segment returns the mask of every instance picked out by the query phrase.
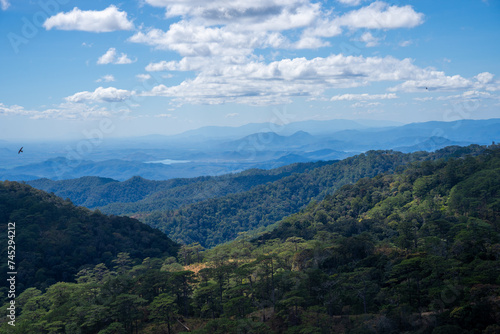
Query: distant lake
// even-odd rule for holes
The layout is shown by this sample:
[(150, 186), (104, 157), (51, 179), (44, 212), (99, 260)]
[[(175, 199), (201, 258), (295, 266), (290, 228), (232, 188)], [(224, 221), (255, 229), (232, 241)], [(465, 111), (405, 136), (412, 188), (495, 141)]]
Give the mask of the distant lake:
[(166, 159), (164, 160), (154, 161), (144, 162), (147, 163), (157, 163), (169, 165), (171, 164), (182, 163), (188, 163), (192, 161), (184, 160), (178, 160)]

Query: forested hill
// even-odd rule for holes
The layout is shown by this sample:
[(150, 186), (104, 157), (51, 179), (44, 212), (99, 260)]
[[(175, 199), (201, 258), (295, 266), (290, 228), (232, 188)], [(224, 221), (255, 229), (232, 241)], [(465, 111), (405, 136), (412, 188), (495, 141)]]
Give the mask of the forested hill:
[[(345, 186), (333, 194), (327, 195), (323, 201), (311, 204), (299, 213), (290, 216), (281, 221), (276, 228), (259, 237), (260, 242), (273, 239), (285, 240), (290, 237), (298, 237), (304, 240), (311, 240), (326, 237), (351, 237), (369, 231), (373, 240), (385, 240), (408, 252), (423, 250), (430, 253), (448, 254), (446, 249), (452, 246), (455, 240), (454, 255), (460, 254), (466, 251), (486, 251), (485, 247), (500, 241), (496, 239), (500, 230), (500, 145), (488, 148), (480, 155), (475, 157), (469, 156), (459, 159), (428, 161), (410, 164), (399, 174), (386, 174), (360, 180), (354, 184)], [(488, 249), (495, 252), (500, 249)]]
[(143, 219), (146, 223), (163, 231), (173, 239), (188, 244), (198, 242), (205, 247), (211, 247), (235, 239), (239, 233), (268, 226), (293, 213), (297, 212), (313, 200), (321, 200), (326, 194), (330, 194), (344, 185), (352, 183), (364, 177), (372, 177), (382, 173), (394, 172), (397, 168), (406, 165), (410, 162), (463, 156), (469, 154), (479, 154), (484, 151), (485, 147), (474, 145), (466, 147), (449, 147), (432, 153), (424, 152), (419, 152), (408, 154), (390, 151), (372, 151), (331, 164), (320, 167), (301, 173), (294, 174), (274, 182), (265, 184), (255, 187), (249, 191), (203, 201), (174, 210), (154, 212)]
[(295, 173), (299, 173), (333, 163), (335, 161), (321, 162), (311, 163), (297, 163), (269, 170), (251, 169), (238, 173), (219, 176), (207, 176), (192, 178), (184, 178), (161, 181), (148, 180), (137, 176), (125, 181), (120, 182), (109, 178), (91, 177), (55, 181), (47, 179), (40, 179), (26, 182), (31, 186), (48, 192), (52, 192), (63, 198), (69, 198), (73, 203), (90, 208), (98, 207), (102, 212), (119, 215), (153, 211), (175, 209), (181, 206), (216, 197), (224, 196), (228, 194), (246, 191), (258, 185), (275, 181)]
[[(178, 333), (215, 334), (350, 333), (487, 334), (500, 332), (500, 150), (500, 146), (485, 148), (476, 156), (414, 162), (393, 174), (385, 174), (363, 179), (343, 187), (302, 211), (283, 220), (276, 229), (256, 239), (243, 238), (203, 251), (193, 246), (182, 246), (177, 259), (146, 259), (135, 264), (126, 261), (114, 271), (98, 266), (78, 276), (77, 283), (56, 283), (46, 290), (28, 289), (16, 299), (16, 328), (9, 328), (4, 316), (0, 331), (23, 334), (56, 333)], [(460, 152), (448, 150), (446, 155), (462, 156)], [(1, 307), (6, 314), (8, 304)]]
[[(15, 261), (17, 273), (17, 288), (19, 292), (28, 287), (44, 288), (59, 281), (73, 281), (79, 270), (85, 267), (103, 263), (112, 268), (112, 261), (120, 253), (127, 252), (134, 259), (143, 259), (147, 257), (158, 257), (177, 254), (178, 246), (164, 234), (134, 219), (126, 217), (109, 217), (82, 207), (76, 207), (70, 202), (23, 184), (6, 181), (0, 183), (0, 228), (3, 242), (1, 246), (1, 254), (7, 254), (7, 223), (15, 224)], [(7, 270), (7, 259), (0, 264), (0, 269), (3, 275), (12, 270)], [(2, 279), (2, 293), (5, 292), (6, 280)]]

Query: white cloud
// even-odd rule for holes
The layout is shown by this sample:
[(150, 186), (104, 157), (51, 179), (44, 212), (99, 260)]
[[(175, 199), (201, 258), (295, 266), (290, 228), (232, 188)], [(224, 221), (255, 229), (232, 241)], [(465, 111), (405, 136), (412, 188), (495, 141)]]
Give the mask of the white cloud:
[(135, 95), (135, 92), (121, 89), (118, 89), (114, 87), (102, 88), (104, 87), (99, 87), (93, 92), (85, 91), (76, 93), (73, 95), (65, 98), (66, 101), (74, 103), (82, 103), (89, 102), (93, 103), (98, 102), (121, 102), (129, 98), (133, 95)]
[(359, 40), (365, 43), (366, 43), (366, 47), (373, 47), (379, 45), (379, 42), (380, 38), (377, 38), (373, 36), (370, 32), (366, 32), (364, 33), (363, 33)]
[(280, 47), (286, 44), (285, 38), (280, 33), (268, 33), (262, 32), (246, 33), (230, 31), (226, 28), (222, 27), (208, 27), (197, 25), (191, 22), (183, 21), (171, 25), (169, 30), (165, 32), (159, 29), (151, 29), (147, 33), (139, 32), (132, 36), (129, 41), (153, 46), (158, 49), (172, 50), (177, 52), (183, 56), (195, 57), (228, 56), (242, 56), (250, 55), (255, 48)]
[[(302, 45), (302, 40), (312, 40), (316, 42), (309, 44), (313, 47), (325, 46), (329, 44), (325, 42), (322, 46), (320, 42), (313, 38), (324, 37), (331, 37), (341, 35), (343, 26), (351, 30), (362, 29), (376, 29), (383, 30), (387, 29), (408, 28), (414, 27), (422, 24), (424, 15), (416, 12), (411, 6), (407, 5), (402, 7), (395, 6), (390, 6), (386, 3), (377, 1), (369, 5), (356, 10), (353, 10), (341, 16), (332, 16), (325, 13), (322, 17), (318, 17), (308, 28), (304, 30), (301, 39), (297, 44), (297, 48)], [(366, 40), (371, 37), (373, 39), (364, 41), (370, 46), (374, 46), (377, 41), (368, 31), (364, 36)], [(308, 43), (304, 43), (307, 47)]]
[(399, 97), (396, 94), (392, 93), (388, 93), (386, 94), (376, 94), (372, 95), (368, 94), (346, 94), (333, 96), (330, 100), (333, 101), (341, 101), (345, 100), (350, 101), (355, 100), (364, 101), (368, 100), (387, 99), (395, 99)]
[(133, 23), (127, 19), (127, 13), (119, 10), (116, 6), (112, 5), (101, 11), (97, 11), (91, 10), (87, 11), (83, 11), (76, 7), (72, 11), (65, 13), (59, 13), (47, 19), (43, 25), (47, 30), (54, 28), (60, 30), (75, 30), (91, 32), (108, 32), (122, 30), (132, 30), (134, 27)]
[(224, 117), (229, 118), (233, 118), (239, 116), (239, 113), (229, 113)]
[(459, 75), (447, 76), (444, 72), (431, 70), (425, 71), (425, 70), (415, 79), (407, 80), (401, 84), (389, 89), (391, 91), (420, 92), (428, 90), (450, 91), (471, 88), (473, 85), (472, 81)]
[(152, 76), (149, 74), (139, 74), (135, 76), (137, 77), (136, 78), (140, 81), (146, 81), (150, 79), (151, 79)]
[(84, 103), (79, 103), (65, 102), (50, 108), (42, 110), (26, 110), (24, 107), (16, 105), (12, 106), (7, 106), (1, 103), (0, 104), (0, 116), (24, 116), (33, 119), (54, 119), (77, 120), (83, 120), (102, 119), (102, 117), (110, 117), (116, 114), (124, 114), (128, 112), (127, 110), (117, 110), (113, 112), (106, 109), (106, 108), (95, 106), (90, 106)]
[[(367, 86), (376, 82), (403, 82), (389, 90), (394, 91), (413, 91), (418, 92), (435, 90), (452, 91), (474, 86), (478, 81), (464, 78), (458, 75), (450, 76), (430, 68), (421, 68), (414, 65), (411, 59), (398, 59), (389, 56), (383, 57), (344, 56), (340, 54), (326, 57), (285, 59), (268, 63), (256, 60), (245, 63), (228, 64), (223, 62), (207, 62), (200, 58), (183, 58), (182, 60), (149, 64), (147, 70), (161, 70), (194, 71), (197, 75), (192, 79), (188, 79), (176, 86), (159, 85), (142, 95), (172, 97), (177, 103), (216, 104), (234, 102), (255, 105), (264, 105), (291, 102), (293, 97), (321, 98), (325, 91), (332, 88), (349, 88)], [(347, 94), (335, 96), (331, 100), (352, 100), (361, 101), (398, 98), (394, 92), (385, 94)], [(487, 74), (479, 77), (487, 79)]]
[(425, 102), (430, 101), (434, 99), (433, 97), (417, 97), (413, 98), (413, 100), (421, 102)]
[(407, 47), (411, 45), (412, 44), (414, 43), (410, 40), (405, 40), (407, 41), (403, 41), (399, 43), (399, 46), (403, 47)]
[(114, 76), (112, 75), (104, 75), (104, 76), (96, 80), (96, 82), (114, 82), (115, 80)]
[[(467, 79), (458, 75), (450, 76), (430, 68), (421, 68), (414, 65), (411, 59), (397, 59), (393, 57), (372, 57), (333, 55), (326, 57), (284, 59), (267, 63), (264, 57), (256, 54), (256, 49), (309, 49), (329, 46), (332, 42), (326, 39), (342, 34), (344, 29), (354, 30), (363, 29), (357, 40), (365, 43), (367, 47), (378, 45), (383, 38), (372, 30), (379, 32), (389, 29), (410, 28), (423, 24), (424, 16), (409, 5), (400, 6), (378, 1), (340, 15), (337, 11), (324, 9), (319, 1), (313, 4), (310, 0), (255, 0), (251, 2), (244, 0), (215, 0), (211, 1), (193, 0), (145, 0), (150, 5), (165, 8), (167, 17), (181, 17), (180, 21), (172, 24), (167, 31), (152, 28), (139, 31), (129, 38), (129, 42), (146, 44), (157, 49), (175, 51), (181, 56), (181, 60), (168, 60), (152, 62), (145, 67), (146, 71), (190, 71), (194, 73), (193, 77), (173, 86), (159, 85), (141, 95), (171, 97), (177, 104), (190, 103), (213, 104), (232, 102), (260, 105), (291, 102), (294, 97), (306, 97), (310, 99), (320, 99), (326, 90), (334, 88), (347, 88), (367, 86), (375, 82), (393, 82), (394, 86), (390, 91), (406, 91), (451, 90), (469, 89), (481, 85), (495, 89), (494, 80), (485, 74), (474, 79)], [(395, 93), (370, 95), (366, 94), (339, 95), (331, 99), (362, 101), (397, 98)], [(363, 0), (339, 0), (342, 4), (356, 6), (361, 4)], [(411, 45), (411, 41), (404, 41), (401, 46)], [(292, 30), (292, 34), (283, 34), (287, 30)]]
[(494, 75), (488, 72), (483, 72), (474, 77), (480, 84), (488, 84), (493, 82)]
[(421, 92), (424, 91), (451, 91), (477, 89), (475, 90), (484, 89), (490, 91), (495, 91), (500, 90), (500, 82), (495, 80), (494, 79), (494, 75), (488, 72), (481, 73), (470, 79), (464, 78), (460, 75), (448, 76), (443, 72), (430, 69), (422, 69), (420, 73), (413, 78), (389, 89), (391, 91)]
[(1, 9), (3, 10), (7, 10), (10, 5), (9, 1), (7, 0), (0, 0)]
[(381, 105), (381, 103), (379, 102), (372, 102), (360, 101), (362, 102), (357, 102), (351, 105), (351, 108), (360, 108), (375, 107)]
[(109, 48), (107, 52), (98, 59), (97, 64), (129, 64), (134, 62), (133, 60), (129, 59), (127, 55), (125, 53), (121, 53), (120, 56), (117, 56), (117, 53), (115, 48)]
[(24, 107), (17, 105), (8, 106), (2, 103), (0, 103), (0, 115), (7, 116), (31, 116), (35, 114), (37, 113), (34, 111), (25, 110)]
[(336, 0), (339, 2), (345, 5), (353, 6), (357, 6), (358, 5), (365, 0)]
[(171, 17), (180, 16), (184, 18), (192, 19), (203, 25), (231, 25), (233, 30), (239, 30), (252, 31), (256, 30), (275, 31), (279, 31), (308, 26), (320, 15), (320, 4), (312, 3), (307, 0), (256, 0), (252, 1), (242, 0), (236, 0), (232, 1), (222, 0), (203, 1), (197, 0), (146, 0), (147, 3), (153, 6), (166, 8), (166, 16)]
[[(325, 58), (320, 57), (309, 60), (305, 58), (285, 59), (267, 64), (255, 61), (244, 64), (234, 64), (230, 66), (215, 63), (211, 66), (199, 67), (197, 76), (193, 79), (186, 80), (179, 85), (168, 87), (164, 85), (157, 86), (145, 95), (164, 96), (172, 97), (180, 103), (205, 103), (212, 104), (230, 102), (235, 102), (261, 105), (290, 102), (291, 98), (300, 96), (313, 97), (320, 97), (325, 90), (331, 88), (348, 88), (368, 85), (372, 82), (383, 81), (396, 81), (409, 79), (421, 74), (423, 70), (417, 67), (408, 59), (399, 60), (392, 57), (360, 57), (337, 55), (332, 55)], [(160, 64), (150, 64), (149, 69), (192, 70), (189, 64), (189, 57), (177, 62), (173, 61)], [(392, 98), (396, 94), (378, 95), (377, 98)]]
[(129, 59), (127, 55), (123, 53), (115, 60), (114, 64), (129, 64), (134, 62), (136, 60), (133, 60)]
[(413, 8), (409, 5), (400, 7), (396, 6), (391, 6), (384, 2), (376, 1), (368, 6), (355, 10), (343, 15), (336, 20), (337, 24), (341, 26), (345, 26), (352, 29), (356, 28), (379, 29), (411, 28), (419, 25), (423, 23), (424, 14), (415, 12)]
[(455, 101), (462, 100), (468, 100), (489, 99), (498, 99), (500, 98), (496, 95), (492, 95), (491, 93), (473, 90), (469, 91), (467, 91), (461, 94), (456, 95), (442, 96), (437, 98), (437, 100), (450, 100)]

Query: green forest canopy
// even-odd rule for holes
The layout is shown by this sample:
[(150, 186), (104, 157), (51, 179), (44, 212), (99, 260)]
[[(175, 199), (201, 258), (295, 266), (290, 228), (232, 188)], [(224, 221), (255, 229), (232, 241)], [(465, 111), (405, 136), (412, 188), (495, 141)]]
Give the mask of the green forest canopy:
[(99, 264), (78, 273), (76, 283), (57, 283), (46, 289), (29, 288), (17, 298), (20, 313), (12, 333), (182, 333), (404, 333), (497, 333), (500, 329), (500, 192), (500, 148), (492, 147), (478, 155), (444, 160), (416, 162), (393, 174), (383, 174), (347, 185), (279, 223), (277, 228), (254, 239), (240, 239), (206, 250), (195, 244), (181, 247), (177, 258), (168, 256), (135, 260), (125, 253), (116, 254), (110, 265)]

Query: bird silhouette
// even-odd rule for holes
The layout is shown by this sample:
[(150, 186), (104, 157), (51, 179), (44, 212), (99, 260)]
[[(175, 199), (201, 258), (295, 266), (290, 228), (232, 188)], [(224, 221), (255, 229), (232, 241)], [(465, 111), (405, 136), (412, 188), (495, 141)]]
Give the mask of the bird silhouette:
[(23, 153), (25, 153), (23, 151), (23, 147), (21, 147), (18, 152), (18, 154)]

